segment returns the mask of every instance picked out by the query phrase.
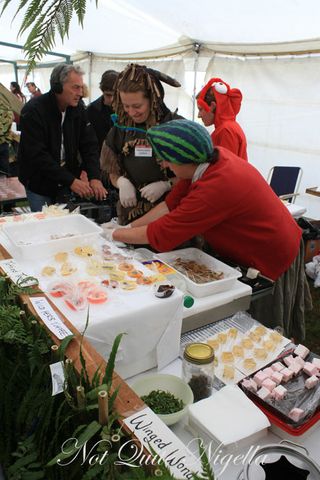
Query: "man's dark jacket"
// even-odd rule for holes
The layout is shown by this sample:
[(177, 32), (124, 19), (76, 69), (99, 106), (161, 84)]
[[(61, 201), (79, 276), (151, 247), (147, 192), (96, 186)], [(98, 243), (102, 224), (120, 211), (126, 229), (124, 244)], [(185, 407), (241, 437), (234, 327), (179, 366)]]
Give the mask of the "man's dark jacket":
[(102, 145), (109, 131), (112, 127), (113, 123), (111, 119), (111, 114), (114, 112), (110, 106), (104, 104), (104, 100), (103, 95), (88, 105), (87, 110), (88, 117), (94, 129), (98, 139), (100, 152), (101, 151)]
[(100, 179), (99, 154), (97, 138), (93, 129), (87, 117), (84, 106), (80, 104), (76, 107), (67, 107), (63, 127), (63, 132), (65, 152), (65, 165), (60, 167), (61, 136), (61, 125), (62, 115), (59, 109), (55, 95), (51, 91), (31, 100), (23, 107), (21, 114), (21, 136), (18, 156), (20, 181), (31, 191), (40, 194), (55, 197), (59, 186), (69, 187), (82, 170), (86, 171), (89, 179)]

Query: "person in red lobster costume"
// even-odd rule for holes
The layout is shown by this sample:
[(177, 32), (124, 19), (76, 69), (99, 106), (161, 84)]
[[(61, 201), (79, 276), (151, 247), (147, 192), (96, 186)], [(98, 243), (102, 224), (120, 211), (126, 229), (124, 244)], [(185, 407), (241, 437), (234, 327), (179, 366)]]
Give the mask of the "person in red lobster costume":
[(215, 129), (211, 135), (213, 145), (218, 147), (221, 146), (226, 148), (238, 156), (247, 161), (247, 143), (245, 135), (242, 129), (236, 120), (236, 116), (239, 112), (241, 107), (242, 95), (239, 89), (233, 88), (219, 78), (212, 78), (202, 89), (197, 96), (197, 103), (199, 112), (197, 117), (201, 118), (205, 126), (215, 125)]

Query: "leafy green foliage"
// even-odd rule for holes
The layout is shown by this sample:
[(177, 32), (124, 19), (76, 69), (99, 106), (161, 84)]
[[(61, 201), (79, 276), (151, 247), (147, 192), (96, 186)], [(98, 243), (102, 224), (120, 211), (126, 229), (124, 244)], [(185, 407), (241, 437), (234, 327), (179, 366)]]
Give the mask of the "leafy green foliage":
[[(70, 24), (73, 14), (75, 13), (79, 23), (83, 28), (83, 24), (86, 10), (86, 0), (20, 0), (15, 16), (20, 12), (24, 11), (24, 17), (19, 31), (19, 35), (27, 31), (29, 32), (24, 47), (27, 55), (28, 63), (28, 73), (35, 67), (36, 63), (48, 52), (52, 50), (56, 42), (56, 35), (58, 34), (62, 41), (69, 35)], [(13, 0), (4, 0), (0, 16), (7, 7)]]

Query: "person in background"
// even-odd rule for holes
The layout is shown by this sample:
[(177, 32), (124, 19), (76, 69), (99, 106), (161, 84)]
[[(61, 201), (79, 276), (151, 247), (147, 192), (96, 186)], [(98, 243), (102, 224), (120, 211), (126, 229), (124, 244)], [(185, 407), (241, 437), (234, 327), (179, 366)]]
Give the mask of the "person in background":
[(26, 85), (31, 95), (30, 99), (40, 96), (42, 94), (40, 89), (38, 88), (34, 82), (27, 82)]
[(161, 81), (177, 88), (180, 84), (175, 80), (162, 73), (138, 64), (130, 64), (121, 72), (115, 85), (115, 94), (113, 104), (114, 109), (118, 117), (118, 122), (110, 131), (103, 145), (100, 159), (102, 170), (108, 174), (111, 182), (119, 191), (119, 201), (117, 206), (118, 221), (122, 226), (141, 216), (162, 200), (171, 188), (172, 183), (170, 174), (158, 164), (153, 150), (146, 137), (146, 128), (180, 117), (175, 113), (170, 112), (164, 102), (164, 91)]
[(271, 327), (280, 326), (284, 328), (285, 335), (299, 341), (304, 339), (304, 308), (312, 305), (304, 270), (304, 248), (301, 230), (285, 206), (257, 170), (247, 162), (240, 161), (238, 157), (224, 147), (214, 148), (209, 135), (205, 128), (197, 123), (186, 120), (175, 120), (149, 128), (146, 136), (163, 168), (170, 168), (180, 180), (164, 200), (142, 217), (134, 221), (125, 228), (115, 228), (105, 223), (105, 235), (106, 239), (135, 244), (149, 244), (157, 251), (169, 251), (196, 235), (203, 235), (212, 252), (230, 260), (236, 264), (253, 268), (275, 281), (273, 294), (270, 299), (268, 310), (254, 311), (254, 318)]
[(199, 112), (198, 116), (207, 127), (213, 124), (215, 128), (211, 135), (212, 141), (214, 146), (221, 146), (226, 148), (244, 160), (248, 160), (247, 153), (247, 143), (245, 135), (242, 129), (235, 119), (240, 110), (242, 98), (240, 90), (235, 88), (231, 89), (229, 85), (219, 78), (212, 78), (202, 89), (197, 96), (197, 103)]
[[(19, 85), (16, 81), (12, 81), (10, 84), (10, 89), (13, 94), (24, 104), (26, 103), (26, 98), (24, 94), (22, 92)], [(14, 121), (16, 124), (16, 128), (19, 132), (20, 128), (20, 116), (14, 112)]]
[(9, 158), (9, 147), (10, 143), (14, 140), (14, 136), (12, 130), (11, 132), (11, 127), (13, 119), (13, 112), (7, 109), (0, 101), (0, 175), (10, 175)]
[[(18, 155), (19, 169), (19, 178), (26, 188), (28, 198), (32, 211), (40, 211), (45, 203), (49, 204), (66, 201), (71, 191), (81, 197), (90, 198), (94, 196), (98, 201), (106, 198), (107, 193), (100, 179), (99, 156), (98, 143), (93, 128), (88, 120), (84, 106), (79, 103), (83, 93), (83, 72), (79, 66), (68, 64), (58, 64), (52, 71), (50, 79), (50, 91), (32, 100), (25, 105), (21, 113), (21, 137)], [(80, 180), (79, 175), (82, 170), (86, 171), (88, 180)]]
[(98, 139), (100, 152), (103, 143), (109, 131), (113, 125), (111, 118), (111, 114), (113, 113), (112, 104), (114, 92), (114, 85), (118, 77), (119, 73), (113, 70), (107, 70), (102, 75), (100, 82), (99, 87), (103, 94), (97, 99), (88, 105), (87, 110), (88, 116), (95, 131)]

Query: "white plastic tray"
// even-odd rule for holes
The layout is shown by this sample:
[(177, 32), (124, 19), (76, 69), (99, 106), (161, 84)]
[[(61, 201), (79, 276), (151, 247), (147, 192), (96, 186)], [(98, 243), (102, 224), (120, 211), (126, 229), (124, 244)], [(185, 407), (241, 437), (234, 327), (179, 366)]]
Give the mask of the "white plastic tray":
[[(69, 248), (80, 242), (91, 242), (98, 237), (103, 230), (91, 220), (80, 214), (67, 215), (67, 216), (50, 218), (39, 221), (36, 225), (31, 222), (4, 225), (2, 230), (10, 240), (18, 254), (25, 259), (32, 259), (41, 258), (47, 255)], [(52, 239), (51, 235), (58, 235), (62, 238)]]
[(185, 279), (189, 292), (196, 297), (202, 297), (225, 291), (230, 289), (242, 274), (237, 270), (196, 248), (186, 248), (156, 255), (156, 257), (165, 263), (174, 268), (173, 263), (178, 258), (189, 261), (192, 260), (205, 265), (212, 270), (221, 271), (225, 274), (223, 279), (204, 283), (196, 283), (189, 279), (188, 277), (177, 271), (177, 273)]

